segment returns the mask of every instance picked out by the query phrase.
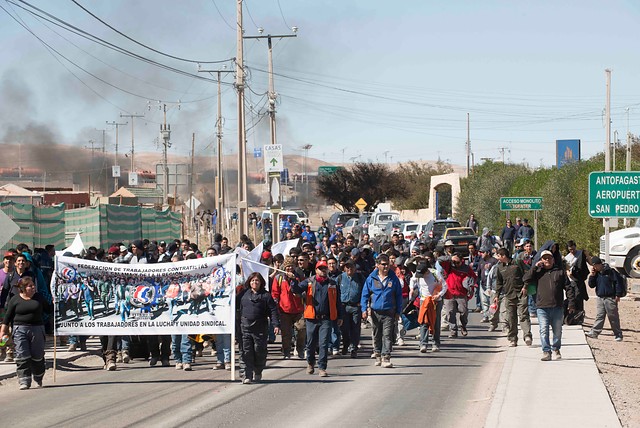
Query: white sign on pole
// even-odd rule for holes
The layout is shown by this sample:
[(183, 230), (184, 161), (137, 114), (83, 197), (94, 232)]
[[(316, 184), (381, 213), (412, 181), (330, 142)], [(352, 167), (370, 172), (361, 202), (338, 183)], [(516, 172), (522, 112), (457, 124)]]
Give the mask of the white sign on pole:
[(114, 166), (112, 166), (112, 177), (115, 178), (119, 178), (121, 174), (120, 170), (120, 166), (116, 165)]
[(272, 144), (264, 146), (265, 173), (274, 172), (279, 172), (283, 171), (284, 166), (283, 159), (282, 144)]
[(138, 176), (137, 172), (130, 172), (128, 176), (129, 186), (138, 186)]
[(192, 214), (200, 207), (201, 203), (195, 196), (191, 196), (191, 197), (189, 200), (189, 208), (192, 213)]
[(8, 216), (0, 209), (0, 247), (4, 246), (4, 245), (10, 241), (13, 237), (21, 228)]

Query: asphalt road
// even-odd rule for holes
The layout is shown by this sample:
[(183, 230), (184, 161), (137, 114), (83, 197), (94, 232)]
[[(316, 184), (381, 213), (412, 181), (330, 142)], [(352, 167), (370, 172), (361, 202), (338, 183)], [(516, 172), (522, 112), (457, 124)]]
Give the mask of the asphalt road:
[(102, 361), (97, 355), (83, 358), (59, 369), (55, 385), (50, 369), (45, 379), (45, 388), (18, 392), (15, 380), (5, 381), (0, 388), (3, 426), (31, 426), (70, 427), (107, 426), (111, 427), (144, 426), (270, 427), (288, 425), (311, 427), (330, 426), (382, 427), (405, 426), (422, 423), (432, 426), (453, 427), (483, 426), (504, 361), (506, 340), (496, 333), (488, 333), (478, 314), (471, 314), (470, 334), (467, 338), (448, 339), (444, 331), (441, 353), (420, 354), (417, 349), (416, 330), (412, 331), (406, 346), (396, 348), (392, 357), (393, 369), (374, 367), (370, 354), (370, 330), (363, 330), (365, 348), (360, 358), (336, 357), (329, 360), (328, 378), (305, 374), (306, 363), (301, 360), (281, 360), (277, 351), (278, 345), (271, 345), (268, 366), (263, 374), (263, 383), (248, 385), (229, 382), (230, 371), (211, 371), (213, 358), (209, 356), (197, 359), (192, 372), (177, 371), (173, 368), (149, 367), (145, 361), (137, 360), (112, 372), (102, 371)]

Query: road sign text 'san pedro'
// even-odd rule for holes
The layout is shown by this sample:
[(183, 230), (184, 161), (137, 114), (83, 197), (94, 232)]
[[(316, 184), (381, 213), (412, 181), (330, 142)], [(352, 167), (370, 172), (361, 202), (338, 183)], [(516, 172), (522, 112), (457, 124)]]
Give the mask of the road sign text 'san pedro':
[(541, 197), (501, 197), (500, 200), (500, 207), (501, 211), (537, 211), (542, 210), (543, 198)]
[(629, 172), (592, 172), (589, 176), (589, 216), (597, 218), (640, 217), (640, 171), (631, 171)]

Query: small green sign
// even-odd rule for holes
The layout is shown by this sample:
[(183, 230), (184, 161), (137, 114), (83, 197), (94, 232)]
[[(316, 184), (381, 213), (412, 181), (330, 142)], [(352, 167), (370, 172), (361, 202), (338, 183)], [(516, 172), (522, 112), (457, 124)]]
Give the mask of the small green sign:
[(542, 210), (543, 198), (541, 197), (501, 197), (500, 200), (500, 207), (501, 211), (535, 211)]
[(640, 171), (630, 171), (628, 172), (592, 172), (589, 176), (589, 216), (596, 218), (640, 217)]
[(318, 175), (329, 175), (334, 173), (339, 169), (344, 167), (336, 166), (321, 166), (319, 167), (318, 168)]

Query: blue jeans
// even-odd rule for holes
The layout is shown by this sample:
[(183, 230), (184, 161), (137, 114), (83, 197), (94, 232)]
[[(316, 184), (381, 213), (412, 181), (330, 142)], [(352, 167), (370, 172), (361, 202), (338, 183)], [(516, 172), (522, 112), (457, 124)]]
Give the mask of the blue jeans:
[(537, 295), (535, 294), (528, 296), (528, 308), (529, 312), (531, 315), (536, 314), (537, 307), (536, 306), (536, 301)]
[(178, 363), (192, 363), (192, 346), (191, 342), (186, 334), (171, 335), (173, 356), (174, 360)]
[(331, 329), (332, 327), (331, 339), (330, 348), (334, 350), (340, 350), (341, 348), (341, 338), (342, 340), (341, 330), (337, 325), (337, 321), (333, 321)]
[(219, 363), (230, 363), (231, 359), (231, 334), (218, 334), (215, 339), (216, 351), (217, 358)]
[[(563, 307), (555, 307), (553, 308), (537, 308), (537, 315), (539, 323), (541, 345), (543, 352), (551, 352), (551, 350), (560, 350), (561, 346), (562, 329), (563, 321)], [(550, 325), (553, 332), (553, 345), (550, 345), (549, 336), (549, 329)]]
[(305, 350), (307, 353), (307, 361), (309, 365), (315, 365), (316, 359), (316, 348), (319, 348), (318, 367), (323, 370), (327, 369), (328, 349), (331, 339), (332, 326), (333, 322), (328, 319), (324, 319), (320, 320), (316, 319), (312, 320), (307, 318), (306, 323), (306, 339)]

